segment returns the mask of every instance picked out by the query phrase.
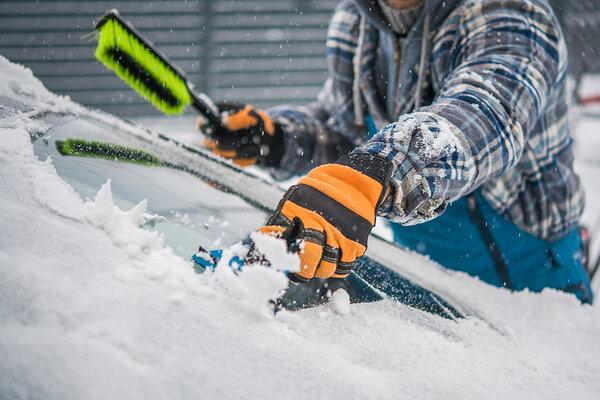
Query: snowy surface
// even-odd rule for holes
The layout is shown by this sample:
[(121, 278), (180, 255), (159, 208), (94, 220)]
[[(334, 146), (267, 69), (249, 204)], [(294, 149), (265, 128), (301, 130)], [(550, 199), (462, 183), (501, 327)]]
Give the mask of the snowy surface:
[[(113, 202), (111, 183), (99, 184), (96, 196), (84, 201), (56, 172), (52, 160), (36, 159), (29, 135), (42, 133), (46, 128), (34, 118), (45, 110), (80, 112), (80, 107), (48, 93), (27, 71), (0, 58), (0, 104), (18, 101), (28, 109), (15, 115), (6, 107), (0, 108), (0, 302), (0, 399), (83, 399), (314, 398), (509, 399), (596, 399), (600, 398), (600, 307), (580, 305), (573, 297), (551, 290), (538, 294), (523, 292), (515, 294), (483, 284), (460, 273), (448, 273), (421, 257), (403, 253), (382, 254), (391, 263), (400, 263), (417, 274), (426, 272), (436, 285), (470, 306), (475, 316), (457, 322), (442, 319), (390, 301), (349, 306), (343, 292), (335, 293), (333, 305), (292, 313), (283, 312), (274, 317), (266, 311), (264, 301), (282, 285), (276, 271), (262, 269), (237, 276), (224, 267), (213, 274), (196, 275), (188, 262), (175, 254), (158, 233), (139, 228), (152, 205), (144, 201), (125, 211)], [(578, 136), (583, 154), (579, 166), (591, 200), (600, 198), (596, 158), (584, 140), (597, 140), (600, 122), (590, 121), (585, 133)], [(585, 214), (589, 222), (596, 216)]]

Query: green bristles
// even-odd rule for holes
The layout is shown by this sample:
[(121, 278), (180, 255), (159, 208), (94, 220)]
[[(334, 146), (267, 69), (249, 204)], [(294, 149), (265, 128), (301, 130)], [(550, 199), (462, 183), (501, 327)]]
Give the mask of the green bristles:
[(162, 166), (161, 160), (152, 154), (145, 151), (114, 144), (109, 143), (105, 143), (74, 138), (69, 138), (64, 140), (56, 140), (56, 146), (58, 151), (63, 155), (102, 158), (117, 161), (122, 161), (145, 165), (156, 166)]
[(95, 54), (96, 58), (108, 68), (114, 71), (118, 76), (143, 97), (147, 99), (165, 114), (180, 114), (186, 106), (193, 102), (184, 79), (176, 73), (167, 65), (142, 42), (117, 20), (109, 17), (98, 29), (98, 44)]

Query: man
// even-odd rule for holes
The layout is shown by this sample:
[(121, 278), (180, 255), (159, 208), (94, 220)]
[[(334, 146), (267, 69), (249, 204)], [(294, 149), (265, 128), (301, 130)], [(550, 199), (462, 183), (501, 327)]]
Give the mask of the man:
[(392, 219), (395, 242), (427, 255), (448, 268), (467, 272), (489, 283), (516, 290), (554, 288), (573, 293), (583, 302), (591, 302), (593, 297), (587, 274), (580, 260), (578, 222), (583, 209), (583, 192), (572, 166), (572, 143), (567, 118), (566, 87), (567, 54), (560, 26), (546, 0), (349, 0), (339, 3), (329, 26), (327, 41), (328, 76), (318, 102), (307, 107), (280, 106), (263, 112), (248, 105), (221, 105), (227, 127), (206, 142), (217, 153), (243, 164), (254, 163), (274, 169), (279, 176), (311, 172), (288, 190), (263, 232), (288, 236), (292, 230), (303, 242), (300, 279), (345, 277), (366, 248), (367, 238), (378, 214)]

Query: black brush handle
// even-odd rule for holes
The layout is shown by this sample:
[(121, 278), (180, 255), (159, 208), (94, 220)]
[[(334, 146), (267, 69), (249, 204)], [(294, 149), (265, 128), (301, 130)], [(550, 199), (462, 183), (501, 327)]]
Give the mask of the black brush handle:
[(205, 93), (196, 93), (188, 83), (188, 89), (192, 99), (192, 105), (198, 113), (205, 117), (208, 121), (208, 126), (204, 128), (204, 133), (210, 136), (217, 130), (223, 130), (224, 126), (218, 109), (212, 100)]

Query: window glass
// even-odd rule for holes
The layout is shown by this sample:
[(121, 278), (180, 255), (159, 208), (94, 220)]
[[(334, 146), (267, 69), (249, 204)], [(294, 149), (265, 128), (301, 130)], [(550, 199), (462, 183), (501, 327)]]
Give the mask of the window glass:
[(144, 199), (148, 199), (148, 212), (163, 217), (145, 227), (162, 233), (166, 243), (177, 253), (186, 258), (190, 257), (200, 245), (207, 248), (220, 248), (234, 243), (263, 224), (268, 216), (237, 197), (220, 191), (191, 174), (170, 168), (147, 166), (124, 162), (87, 157), (62, 156), (56, 148), (55, 141), (68, 138), (78, 138), (135, 147), (134, 138), (111, 127), (90, 119), (59, 116), (47, 116), (45, 122), (53, 127), (43, 136), (34, 140), (34, 152), (42, 160), (51, 157), (58, 174), (77, 191), (83, 199), (93, 199), (100, 186), (110, 178), (114, 203), (126, 211)]

